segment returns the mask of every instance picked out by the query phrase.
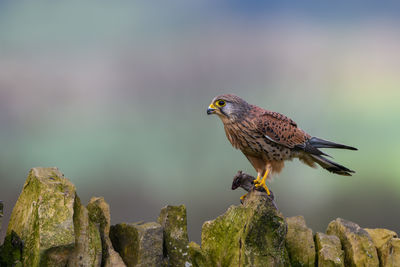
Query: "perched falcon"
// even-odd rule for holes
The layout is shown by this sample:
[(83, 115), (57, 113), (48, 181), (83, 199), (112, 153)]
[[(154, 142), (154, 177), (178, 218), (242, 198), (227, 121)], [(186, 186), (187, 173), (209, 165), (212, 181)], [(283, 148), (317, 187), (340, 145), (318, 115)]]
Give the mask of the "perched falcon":
[(254, 183), (257, 188), (263, 187), (269, 196), (270, 192), (265, 182), (269, 175), (275, 173), (279, 173), (284, 166), (284, 161), (297, 158), (304, 163), (312, 167), (316, 167), (316, 163), (325, 169), (336, 174), (350, 176), (353, 171), (326, 158), (327, 154), (323, 153), (319, 148), (337, 148), (342, 149), (357, 150), (356, 148), (324, 140), (316, 137), (312, 137), (304, 131), (298, 127), (294, 121), (282, 114), (264, 109), (248, 103), (239, 97), (231, 94), (216, 96), (212, 101), (207, 110), (207, 114), (217, 114), (223, 122), (226, 135), (233, 147), (240, 149), (250, 162), (257, 172), (258, 176)]

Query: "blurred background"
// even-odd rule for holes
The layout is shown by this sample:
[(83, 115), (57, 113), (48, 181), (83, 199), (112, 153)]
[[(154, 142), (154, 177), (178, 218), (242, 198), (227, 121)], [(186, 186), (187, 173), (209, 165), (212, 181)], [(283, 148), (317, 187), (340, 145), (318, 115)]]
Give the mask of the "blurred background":
[(244, 192), (231, 190), (232, 179), (238, 170), (257, 175), (246, 158), (231, 146), (225, 136), (222, 124), (217, 116), (206, 116), (206, 110), (215, 94), (234, 93), (254, 104), (286, 114), (312, 135), (357, 147), (359, 151), (329, 151), (336, 161), (356, 171), (354, 177), (344, 177), (331, 174), (324, 170), (309, 168), (298, 161), (288, 162), (283, 172), (270, 183), (278, 206), (285, 216), (303, 215), (313, 231), (324, 231), (331, 220), (340, 217), (357, 222), (363, 227), (383, 227), (400, 232), (400, 16), (400, 2), (344, 1), (325, 2), (301, 1), (291, 4), (284, 1), (180, 1), (0, 1), (0, 199), (5, 202), (5, 220), (1, 236), (30, 168), (38, 166), (57, 166), (75, 185), (84, 204), (93, 196), (103, 196), (110, 205), (112, 222), (155, 221), (162, 206), (185, 204), (188, 210), (189, 239), (199, 242), (202, 222), (215, 218), (233, 204), (239, 204), (239, 198)]

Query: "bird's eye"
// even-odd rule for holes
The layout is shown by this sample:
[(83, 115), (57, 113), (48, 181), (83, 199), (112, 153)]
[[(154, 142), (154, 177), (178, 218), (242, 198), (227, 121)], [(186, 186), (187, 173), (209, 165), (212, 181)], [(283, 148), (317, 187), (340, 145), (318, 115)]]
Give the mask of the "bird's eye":
[(216, 102), (216, 103), (218, 107), (222, 107), (226, 105), (226, 102), (224, 100), (220, 100)]

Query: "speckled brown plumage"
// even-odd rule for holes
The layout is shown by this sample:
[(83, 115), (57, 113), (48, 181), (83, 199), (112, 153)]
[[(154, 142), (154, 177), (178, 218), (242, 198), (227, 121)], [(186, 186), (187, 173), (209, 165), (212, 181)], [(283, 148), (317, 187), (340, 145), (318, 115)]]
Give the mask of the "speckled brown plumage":
[(326, 154), (319, 150), (319, 148), (338, 148), (356, 150), (355, 148), (331, 142), (311, 136), (297, 126), (295, 122), (286, 116), (276, 112), (266, 110), (257, 106), (248, 103), (237, 96), (228, 94), (215, 97), (212, 102), (207, 111), (208, 114), (217, 114), (223, 122), (227, 138), (235, 148), (240, 149), (256, 170), (259, 176), (262, 176), (267, 170), (271, 173), (278, 173), (283, 169), (285, 160), (291, 160), (296, 157), (308, 165), (314, 168), (316, 163), (331, 172), (342, 175), (351, 175), (353, 171), (330, 160), (324, 157)]

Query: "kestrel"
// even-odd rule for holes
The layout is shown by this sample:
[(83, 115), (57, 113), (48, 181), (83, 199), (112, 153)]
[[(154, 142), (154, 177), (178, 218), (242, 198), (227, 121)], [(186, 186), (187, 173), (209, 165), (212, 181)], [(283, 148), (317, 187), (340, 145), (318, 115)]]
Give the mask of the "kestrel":
[(269, 196), (270, 192), (265, 183), (269, 175), (280, 172), (284, 166), (284, 161), (296, 158), (311, 167), (316, 167), (316, 163), (325, 169), (333, 173), (341, 175), (350, 176), (353, 171), (328, 159), (324, 156), (330, 157), (318, 148), (337, 148), (342, 149), (357, 150), (356, 148), (324, 140), (316, 137), (312, 137), (297, 126), (295, 122), (286, 116), (276, 112), (270, 111), (248, 103), (239, 97), (231, 94), (216, 96), (212, 101), (207, 110), (207, 114), (217, 114), (223, 123), (226, 135), (233, 147), (240, 149), (250, 162), (257, 172), (257, 179), (253, 180), (256, 188), (264, 188)]

